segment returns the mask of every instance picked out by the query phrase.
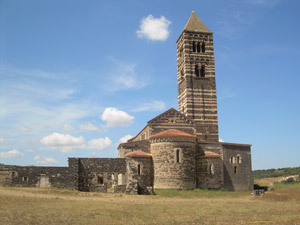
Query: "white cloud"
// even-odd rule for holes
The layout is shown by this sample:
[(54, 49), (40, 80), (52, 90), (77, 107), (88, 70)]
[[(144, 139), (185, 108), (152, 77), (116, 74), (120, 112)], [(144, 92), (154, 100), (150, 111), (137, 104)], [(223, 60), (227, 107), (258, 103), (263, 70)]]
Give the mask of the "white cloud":
[(225, 142), (221, 139), (219, 139), (219, 142)]
[(130, 139), (134, 137), (131, 135), (125, 135), (124, 137), (120, 138), (119, 143), (125, 143)]
[(50, 164), (56, 164), (59, 162), (55, 159), (50, 157), (46, 157), (41, 155), (36, 155), (34, 158), (35, 162), (38, 164), (43, 164), (41, 165)]
[(101, 117), (102, 121), (106, 121), (106, 127), (112, 127), (119, 126), (123, 127), (127, 126), (133, 122), (134, 117), (123, 111), (119, 110), (115, 108), (109, 107), (110, 108), (105, 108), (105, 109)]
[(5, 141), (5, 139), (4, 138), (0, 138), (0, 143), (4, 143)]
[(107, 76), (108, 78), (108, 83), (104, 83), (104, 84), (103, 88), (110, 92), (120, 91), (124, 90), (133, 89), (140, 89), (149, 84), (148, 77), (144, 75), (145, 71), (138, 71), (137, 73), (137, 64), (135, 63), (122, 61), (113, 57), (109, 57), (109, 61), (113, 62), (112, 63), (109, 75)]
[(61, 131), (62, 130), (66, 132), (70, 132), (76, 130), (69, 124), (65, 124), (61, 127)]
[(84, 130), (94, 131), (99, 130), (99, 128), (90, 122), (86, 122), (88, 123), (82, 124), (79, 126), (79, 129)]
[(85, 139), (82, 136), (78, 137), (74, 137), (68, 134), (62, 134), (53, 132), (52, 134), (42, 138), (40, 142), (43, 144), (53, 148), (54, 149), (55, 149), (59, 148), (62, 152), (66, 153), (67, 152), (71, 152), (73, 148), (83, 148), (84, 146)]
[(24, 150), (25, 152), (32, 153), (35, 151), (31, 149), (26, 149), (28, 150)]
[(151, 14), (144, 18), (142, 19), (140, 23), (140, 30), (136, 31), (137, 34), (139, 38), (144, 38), (149, 39), (153, 41), (162, 41), (166, 40), (169, 36), (169, 32), (168, 28), (171, 23), (171, 21), (170, 21), (163, 16), (159, 18), (154, 18)]
[(131, 111), (135, 112), (150, 111), (160, 111), (164, 110), (166, 106), (164, 102), (163, 101), (159, 101), (153, 100), (154, 101), (144, 103), (139, 106)]
[(108, 137), (104, 137), (106, 138), (93, 139), (89, 141), (88, 142), (86, 149), (87, 148), (92, 149), (96, 149), (101, 150), (109, 148), (111, 146), (112, 142)]
[(17, 126), (16, 129), (22, 132), (28, 132), (31, 130), (26, 126)]
[(14, 150), (16, 149), (6, 152), (0, 152), (0, 158), (20, 158), (25, 156), (24, 153), (23, 153), (18, 150)]

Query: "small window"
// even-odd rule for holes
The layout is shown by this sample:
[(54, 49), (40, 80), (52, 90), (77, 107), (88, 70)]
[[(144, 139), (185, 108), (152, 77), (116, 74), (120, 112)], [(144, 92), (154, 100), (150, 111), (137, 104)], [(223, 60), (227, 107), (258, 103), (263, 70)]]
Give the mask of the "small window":
[(103, 184), (104, 183), (103, 174), (104, 173), (101, 173), (97, 175), (97, 183), (99, 184)]
[(214, 166), (215, 165), (211, 164), (209, 166), (209, 175), (214, 175)]
[(197, 46), (197, 52), (200, 52), (200, 43), (198, 41)]
[(176, 163), (180, 163), (181, 162), (181, 158), (180, 149), (176, 149)]
[(236, 159), (236, 163), (238, 163), (238, 164), (242, 163), (242, 159), (241, 155), (238, 154)]
[[(205, 76), (205, 66), (203, 65), (202, 64), (200, 72), (200, 75), (203, 79)], [(199, 76), (199, 75), (198, 74), (198, 76)]]
[(234, 166), (234, 174), (238, 173), (237, 172), (237, 166)]
[(203, 42), (201, 46), (202, 53), (205, 53), (205, 43)]
[(138, 175), (142, 174), (141, 173), (141, 167), (139, 163), (138, 165)]
[(236, 163), (236, 160), (234, 156), (231, 156), (230, 161), (231, 165), (232, 164)]
[(22, 181), (28, 181), (28, 177), (24, 176), (26, 177), (22, 177)]
[(198, 77), (199, 77), (200, 73), (199, 66), (197, 65), (195, 65), (195, 76)]
[(197, 43), (193, 42), (193, 52), (196, 52), (196, 44)]

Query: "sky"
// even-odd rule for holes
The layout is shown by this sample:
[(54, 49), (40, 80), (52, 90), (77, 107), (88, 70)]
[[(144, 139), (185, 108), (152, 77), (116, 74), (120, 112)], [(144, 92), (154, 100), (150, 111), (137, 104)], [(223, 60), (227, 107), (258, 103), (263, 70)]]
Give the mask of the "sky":
[(117, 157), (117, 146), (134, 136), (153, 118), (171, 108), (178, 109), (177, 92), (176, 43), (193, 9), (214, 35), (214, 42), (220, 139), (226, 142), (252, 144), (252, 169), (262, 169), (300, 166), (299, 128), (300, 124), (300, 71), (299, 67), (300, 59), (300, 0), (197, 0), (173, 1), (117, 0), (108, 1), (94, 0), (53, 0), (49, 1), (31, 0), (0, 0), (0, 163), (14, 165), (59, 166), (67, 166), (68, 157)]

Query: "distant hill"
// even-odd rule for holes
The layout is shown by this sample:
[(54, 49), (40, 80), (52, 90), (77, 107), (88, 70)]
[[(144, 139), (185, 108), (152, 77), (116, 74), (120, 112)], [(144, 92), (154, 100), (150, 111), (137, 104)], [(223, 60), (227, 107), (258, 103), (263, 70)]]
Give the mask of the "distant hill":
[(256, 179), (264, 178), (269, 177), (279, 177), (283, 176), (283, 177), (287, 176), (300, 174), (300, 167), (296, 167), (292, 168), (280, 168), (276, 169), (258, 170), (254, 170), (253, 173), (253, 178)]

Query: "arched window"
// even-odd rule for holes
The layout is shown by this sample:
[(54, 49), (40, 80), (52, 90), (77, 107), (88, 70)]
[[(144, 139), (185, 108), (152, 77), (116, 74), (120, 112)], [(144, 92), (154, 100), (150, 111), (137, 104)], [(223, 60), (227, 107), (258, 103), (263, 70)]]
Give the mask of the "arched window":
[(103, 184), (104, 183), (103, 180), (103, 173), (101, 173), (97, 175), (97, 183), (99, 184)]
[(181, 162), (180, 155), (180, 149), (176, 149), (176, 163), (180, 163)]
[(199, 67), (198, 65), (195, 65), (195, 76), (198, 77), (200, 76), (200, 72)]
[(200, 47), (200, 43), (198, 41), (197, 46), (197, 52), (200, 52), (201, 48)]
[(242, 158), (240, 154), (238, 154), (236, 159), (236, 163), (240, 164), (241, 162), (242, 164)]
[(196, 44), (197, 43), (193, 42), (193, 52), (196, 52)]
[(230, 161), (231, 164), (234, 164), (235, 162), (235, 157), (233, 156), (231, 156)]
[(138, 165), (138, 175), (142, 174), (141, 173), (141, 167), (139, 163)]
[(209, 175), (214, 175), (214, 166), (215, 165), (211, 164), (209, 166)]
[(205, 76), (205, 66), (203, 65), (202, 64), (200, 72), (200, 75), (203, 79)]
[(237, 172), (237, 166), (234, 166), (234, 174), (238, 173)]
[(205, 43), (203, 42), (201, 46), (201, 49), (202, 53), (205, 53)]

